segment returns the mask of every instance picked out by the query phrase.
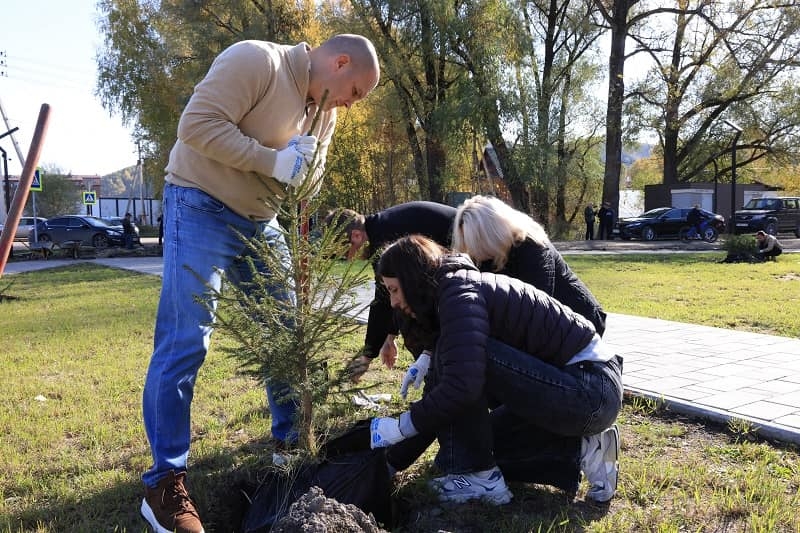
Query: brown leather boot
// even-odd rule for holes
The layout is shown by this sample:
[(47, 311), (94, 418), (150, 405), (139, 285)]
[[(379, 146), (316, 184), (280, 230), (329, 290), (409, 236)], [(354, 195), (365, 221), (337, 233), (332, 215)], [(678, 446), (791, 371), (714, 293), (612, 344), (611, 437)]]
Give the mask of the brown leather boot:
[(184, 484), (186, 472), (175, 473), (171, 470), (165, 477), (161, 479), (155, 488), (145, 487), (145, 495), (141, 508), (141, 513), (156, 533), (205, 533), (194, 503), (189, 496)]

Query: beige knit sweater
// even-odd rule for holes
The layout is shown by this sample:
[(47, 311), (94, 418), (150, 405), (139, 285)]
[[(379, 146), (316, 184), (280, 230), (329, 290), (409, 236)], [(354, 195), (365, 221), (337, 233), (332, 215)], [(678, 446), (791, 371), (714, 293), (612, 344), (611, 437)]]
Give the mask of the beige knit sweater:
[[(166, 182), (201, 189), (241, 215), (258, 221), (269, 220), (275, 216), (274, 206), (285, 197), (286, 186), (271, 177), (277, 150), (286, 147), (292, 135), (308, 133), (316, 108), (307, 109), (307, 92), (309, 81), (309, 47), (304, 43), (290, 46), (252, 40), (237, 43), (224, 50), (215, 60), (205, 78), (198, 84), (179, 121), (178, 138), (171, 152), (167, 168)], [(336, 113), (335, 109), (322, 113), (314, 131), (319, 141), (317, 174), (321, 175), (327, 152), (335, 127)]]

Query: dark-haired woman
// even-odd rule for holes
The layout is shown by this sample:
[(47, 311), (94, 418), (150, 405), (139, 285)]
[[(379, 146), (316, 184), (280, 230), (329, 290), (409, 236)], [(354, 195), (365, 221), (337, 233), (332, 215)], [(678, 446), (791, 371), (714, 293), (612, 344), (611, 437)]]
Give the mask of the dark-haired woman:
[[(591, 322), (533, 286), (504, 275), (480, 272), (466, 255), (451, 254), (434, 242), (418, 235), (399, 239), (382, 253), (377, 274), (389, 293), (392, 307), (408, 315), (419, 335), (436, 343), (422, 398), (397, 418), (375, 418), (372, 423), (372, 447), (394, 446), (408, 439), (435, 435), (440, 444), (436, 462), (446, 475), (431, 482), (443, 501), (461, 502), (478, 497), (499, 505), (512, 499), (495, 453), (502, 448), (506, 457), (514, 457), (514, 464), (533, 465), (552, 459), (553, 447), (527, 436), (549, 434), (562, 445), (557, 463), (564, 468), (573, 467), (579, 479), (581, 469), (591, 484), (587, 497), (604, 503), (616, 493), (619, 434), (614, 424), (622, 402), (621, 358), (607, 350)], [(493, 416), (504, 418), (502, 437), (493, 432)]]

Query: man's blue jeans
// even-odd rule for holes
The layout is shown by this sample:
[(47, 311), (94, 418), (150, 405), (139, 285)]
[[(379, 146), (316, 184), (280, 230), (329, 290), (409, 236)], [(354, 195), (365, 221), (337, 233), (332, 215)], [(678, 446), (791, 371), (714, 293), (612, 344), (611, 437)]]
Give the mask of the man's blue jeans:
[[(245, 258), (250, 252), (235, 231), (250, 239), (260, 235), (282, 251), (288, 268), (289, 254), (276, 219), (269, 222), (254, 222), (235, 213), (216, 199), (197, 189), (166, 184), (162, 209), (168, 214), (164, 218), (163, 279), (154, 335), (154, 350), (147, 373), (143, 395), (143, 419), (153, 458), (153, 467), (142, 476), (145, 484), (152, 487), (170, 470), (185, 471), (190, 443), (190, 409), (197, 373), (207, 354), (212, 330), (213, 313), (194, 298), (208, 296), (209, 287), (220, 290), (224, 278), (227, 283), (246, 282), (253, 277)], [(293, 427), (296, 404), (289, 401), (276, 401), (286, 392), (287, 386), (267, 386), (267, 394), (272, 420), (272, 434), (277, 439), (290, 441), (297, 438)], [(284, 287), (273, 287), (273, 295), (294, 301), (295, 294)], [(215, 310), (216, 303), (210, 302)]]

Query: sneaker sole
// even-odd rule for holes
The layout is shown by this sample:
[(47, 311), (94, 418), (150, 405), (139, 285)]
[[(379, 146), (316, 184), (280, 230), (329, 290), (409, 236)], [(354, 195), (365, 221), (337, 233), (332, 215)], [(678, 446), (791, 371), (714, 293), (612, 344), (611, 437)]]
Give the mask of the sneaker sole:
[(504, 492), (496, 493), (489, 493), (482, 495), (454, 495), (452, 496), (440, 495), (439, 501), (445, 503), (465, 503), (472, 500), (482, 500), (493, 505), (504, 505), (509, 503), (513, 499), (513, 494), (507, 488)]
[[(147, 503), (146, 499), (143, 499), (140, 511), (142, 515), (147, 522), (151, 529), (156, 533), (175, 533), (171, 530), (169, 530), (161, 526), (156, 519), (152, 510)], [(205, 533), (203, 529), (200, 533)]]

